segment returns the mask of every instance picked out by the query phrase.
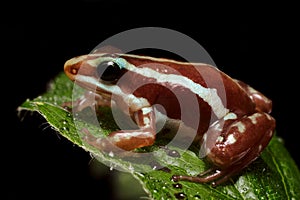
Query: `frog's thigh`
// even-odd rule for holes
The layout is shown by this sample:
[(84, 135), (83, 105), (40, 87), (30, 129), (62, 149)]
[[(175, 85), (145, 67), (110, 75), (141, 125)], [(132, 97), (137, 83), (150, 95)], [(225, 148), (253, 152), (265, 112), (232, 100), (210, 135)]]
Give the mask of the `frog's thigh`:
[(214, 181), (213, 186), (218, 185), (227, 180), (233, 175), (240, 171), (258, 157), (261, 152), (267, 145), (272, 137), (275, 126), (275, 120), (268, 114), (260, 112), (261, 113), (255, 113), (249, 116), (245, 116), (239, 119), (234, 113), (230, 113), (222, 119), (211, 125), (208, 131), (204, 135), (202, 141), (202, 146), (200, 152), (200, 157), (207, 156), (209, 160), (216, 166), (196, 177), (177, 175), (173, 177), (175, 181), (184, 180), (203, 183)]
[[(217, 166), (224, 169), (233, 165), (238, 161), (242, 162), (242, 167), (244, 167), (256, 158), (267, 145), (273, 135), (275, 127), (275, 120), (269, 115), (262, 112), (258, 112), (235, 120), (233, 119), (223, 119), (225, 125), (224, 126), (225, 130), (220, 133), (216, 138), (211, 138), (215, 141), (210, 141), (208, 134), (205, 143), (210, 143), (209, 150), (207, 150), (207, 155), (209, 160), (210, 160)], [(225, 124), (227, 120), (233, 122), (228, 125)]]

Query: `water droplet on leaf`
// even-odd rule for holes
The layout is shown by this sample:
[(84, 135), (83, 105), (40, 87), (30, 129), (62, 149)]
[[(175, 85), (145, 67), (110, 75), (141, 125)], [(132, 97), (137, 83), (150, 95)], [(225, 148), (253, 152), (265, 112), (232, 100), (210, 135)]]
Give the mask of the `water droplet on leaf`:
[(181, 192), (179, 193), (175, 193), (174, 196), (178, 199), (183, 199), (187, 196), (183, 193)]
[(177, 189), (182, 189), (182, 184), (178, 183), (177, 184), (173, 184), (173, 187)]

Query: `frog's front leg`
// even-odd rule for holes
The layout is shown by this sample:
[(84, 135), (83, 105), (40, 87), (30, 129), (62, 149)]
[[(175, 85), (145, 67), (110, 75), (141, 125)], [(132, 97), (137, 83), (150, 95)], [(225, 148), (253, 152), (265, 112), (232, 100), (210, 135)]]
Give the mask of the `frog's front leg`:
[(110, 133), (107, 138), (97, 138), (89, 134), (85, 133), (85, 140), (91, 145), (101, 150), (108, 151), (121, 150), (119, 149), (127, 150), (127, 151), (146, 146), (149, 146), (153, 144), (155, 140), (156, 131), (155, 126), (155, 117), (154, 112), (152, 107), (145, 107), (133, 113), (133, 118), (140, 129), (134, 130), (121, 130)]
[(209, 129), (204, 135), (202, 140), (202, 144), (200, 152), (200, 157), (207, 157), (210, 162), (215, 166), (198, 176), (188, 176), (176, 175), (172, 177), (174, 181), (184, 180), (203, 183), (213, 181), (214, 186), (219, 184), (229, 179), (233, 175), (239, 172), (257, 158), (269, 142), (273, 135), (275, 127), (275, 120), (269, 115), (263, 112), (258, 112), (248, 116), (239, 117), (233, 113), (229, 113), (222, 119), (212, 124)]

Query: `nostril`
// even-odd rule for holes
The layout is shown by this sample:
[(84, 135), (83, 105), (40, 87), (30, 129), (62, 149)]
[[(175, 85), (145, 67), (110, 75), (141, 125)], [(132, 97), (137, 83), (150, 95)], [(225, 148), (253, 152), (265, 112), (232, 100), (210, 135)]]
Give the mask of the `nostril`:
[(76, 75), (78, 71), (78, 69), (73, 67), (70, 68), (70, 73), (74, 75)]
[(83, 56), (74, 58), (71, 59), (66, 61), (64, 65), (64, 70), (66, 74), (73, 75), (77, 75), (78, 73), (79, 68), (81, 61), (81, 60)]

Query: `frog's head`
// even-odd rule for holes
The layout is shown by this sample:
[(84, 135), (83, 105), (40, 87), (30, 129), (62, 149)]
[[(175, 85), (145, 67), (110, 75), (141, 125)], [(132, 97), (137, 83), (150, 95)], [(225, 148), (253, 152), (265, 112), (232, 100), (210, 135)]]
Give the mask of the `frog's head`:
[(111, 99), (113, 94), (113, 99), (116, 100), (115, 98), (121, 99), (129, 106), (131, 111), (135, 111), (139, 109), (144, 107), (149, 106), (149, 102), (144, 98), (135, 96), (133, 93), (138, 86), (137, 85), (141, 80), (141, 76), (137, 76), (134, 69), (136, 65), (128, 62), (125, 55), (123, 54), (92, 53), (94, 54), (83, 55), (73, 58), (67, 61), (64, 66), (64, 70), (66, 75), (73, 81), (78, 85), (86, 89), (98, 94), (104, 98)]
[(119, 88), (116, 84), (123, 74), (127, 72), (128, 64), (125, 59), (118, 57), (117, 54), (101, 54), (92, 54), (80, 56), (71, 59), (66, 62), (64, 66), (64, 70), (67, 76), (73, 81), (77, 84), (86, 89), (90, 90), (95, 91), (100, 94), (115, 94)]

